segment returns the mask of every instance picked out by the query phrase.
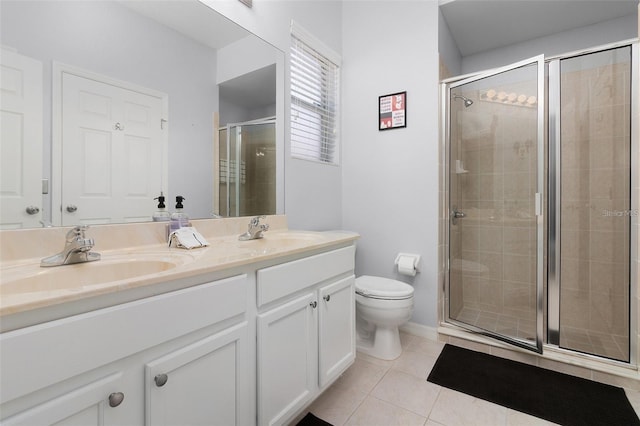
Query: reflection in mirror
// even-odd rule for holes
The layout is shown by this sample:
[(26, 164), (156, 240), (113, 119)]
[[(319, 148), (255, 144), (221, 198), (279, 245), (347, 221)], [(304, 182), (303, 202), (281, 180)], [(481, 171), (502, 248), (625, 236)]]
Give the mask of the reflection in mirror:
[[(0, 227), (4, 229), (39, 226), (149, 221), (157, 206), (153, 199), (163, 192), (172, 211), (176, 194), (185, 196), (185, 211), (193, 218), (209, 218), (222, 211), (219, 204), (220, 169), (218, 130), (232, 124), (279, 116), (282, 106), (276, 107), (277, 87), (281, 88), (283, 53), (254, 36), (196, 0), (151, 2), (139, 1), (37, 1), (3, 0), (0, 4), (0, 27), (2, 75), (0, 166)], [(251, 200), (255, 189), (274, 198), (261, 207), (255, 207), (246, 214), (283, 213), (283, 142), (274, 140), (275, 173), (265, 179), (276, 182), (268, 191), (260, 184), (241, 188)], [(245, 168), (256, 163), (245, 161)], [(260, 183), (260, 172), (254, 174)]]
[(276, 167), (275, 118), (270, 119), (262, 119), (241, 123), (229, 123), (219, 130), (219, 190), (219, 215), (232, 217), (265, 214), (275, 214), (276, 210), (275, 199)]

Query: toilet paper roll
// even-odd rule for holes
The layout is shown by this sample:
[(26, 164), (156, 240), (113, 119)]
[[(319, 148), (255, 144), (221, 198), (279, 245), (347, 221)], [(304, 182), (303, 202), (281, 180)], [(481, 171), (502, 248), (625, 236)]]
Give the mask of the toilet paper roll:
[(414, 276), (416, 275), (415, 262), (415, 258), (410, 256), (400, 256), (398, 262), (398, 272), (403, 275)]

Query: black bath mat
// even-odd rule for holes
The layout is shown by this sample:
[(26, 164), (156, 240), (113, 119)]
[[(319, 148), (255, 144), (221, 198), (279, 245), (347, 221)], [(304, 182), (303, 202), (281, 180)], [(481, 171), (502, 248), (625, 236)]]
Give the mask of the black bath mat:
[(296, 426), (332, 426), (331, 424), (317, 417), (310, 412), (303, 418), (303, 419), (298, 422)]
[(571, 426), (585, 425), (622, 426), (640, 425), (640, 421), (635, 413), (622, 388), (617, 387), (490, 355), (446, 344), (437, 360), (427, 380), (442, 386), (562, 425)]

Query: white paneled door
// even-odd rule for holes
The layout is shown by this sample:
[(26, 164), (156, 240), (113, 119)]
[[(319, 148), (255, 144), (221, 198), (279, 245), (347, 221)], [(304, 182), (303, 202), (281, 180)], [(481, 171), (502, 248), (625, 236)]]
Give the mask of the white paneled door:
[(161, 190), (166, 193), (166, 128), (163, 107), (166, 100), (161, 93), (146, 93), (142, 90), (132, 89), (130, 85), (62, 72), (61, 131), (61, 225), (94, 224), (150, 221), (154, 207), (153, 198), (158, 196)]
[(0, 105), (0, 229), (10, 229), (40, 226), (42, 214), (42, 171), (43, 129), (42, 125), (43, 109), (43, 71), (41, 62), (2, 48), (0, 55), (0, 88), (1, 92)]

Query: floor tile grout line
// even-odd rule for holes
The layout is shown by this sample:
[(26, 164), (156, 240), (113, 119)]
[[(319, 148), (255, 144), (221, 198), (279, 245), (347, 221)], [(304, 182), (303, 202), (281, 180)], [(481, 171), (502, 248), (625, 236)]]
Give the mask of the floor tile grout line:
[[(382, 380), (391, 369), (391, 366), (387, 368), (386, 366), (380, 366), (385, 368), (385, 372), (381, 377), (371, 388), (366, 394), (362, 401), (357, 405), (349, 415), (343, 424), (343, 426), (346, 425), (353, 416), (364, 403), (368, 397), (376, 398), (371, 395), (371, 394), (376, 387)], [(365, 359), (360, 358), (360, 360), (367, 363), (373, 365), (377, 365)]]
[[(397, 368), (395, 368), (399, 359), (407, 352), (411, 352), (430, 357), (434, 357), (430, 354), (426, 354), (416, 350), (413, 351), (409, 349), (409, 343), (407, 347), (403, 347), (401, 355), (396, 358), (388, 367), (385, 372), (368, 393), (367, 396), (386, 403), (395, 407), (425, 418), (425, 425), (430, 420), (430, 416), (436, 403), (439, 398), (443, 387), (438, 385), (438, 393), (436, 400), (426, 416), (421, 413), (418, 413), (410, 409), (398, 405), (392, 402), (381, 399), (373, 395), (372, 394), (376, 388), (393, 369), (396, 373), (404, 374), (408, 376), (427, 381), (430, 371), (426, 372), (426, 377), (412, 374)], [(364, 399), (351, 414), (347, 420), (350, 419), (364, 401)], [(437, 356), (433, 358), (437, 359)], [(374, 365), (376, 364), (370, 363)]]
[(428, 416), (427, 417), (427, 421), (431, 420), (434, 422), (438, 424), (442, 424), (441, 423), (430, 418), (433, 412), (433, 411), (441, 397), (442, 393), (443, 387), (438, 385), (439, 387), (438, 394), (432, 406)]

